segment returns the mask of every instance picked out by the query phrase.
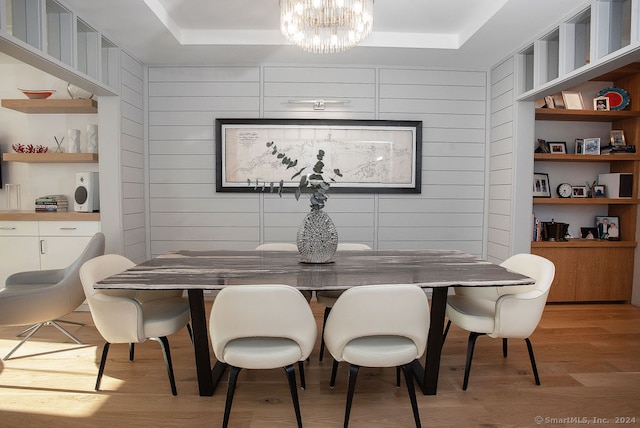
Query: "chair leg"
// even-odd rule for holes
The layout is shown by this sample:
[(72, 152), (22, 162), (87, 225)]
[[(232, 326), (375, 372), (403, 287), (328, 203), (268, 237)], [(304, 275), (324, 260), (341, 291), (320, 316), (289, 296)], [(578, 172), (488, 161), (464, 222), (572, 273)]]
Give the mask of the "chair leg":
[(194, 344), (193, 334), (192, 329), (190, 323), (187, 323), (186, 327), (191, 341), (192, 345)]
[(540, 381), (534, 356), (532, 345), (528, 337), (525, 339), (527, 346), (531, 363), (534, 376), (536, 385), (540, 385)]
[(60, 326), (56, 320), (52, 320), (46, 323), (52, 325), (64, 334), (70, 338), (78, 344), (83, 344), (83, 343), (68, 331), (61, 326)]
[(484, 335), (486, 333), (481, 333), (471, 332), (469, 336), (468, 342), (467, 357), (465, 368), (463, 386), (462, 390), (467, 390), (468, 382), (473, 354), (476, 340), (480, 335)]
[(334, 389), (336, 377), (337, 373), (338, 365), (339, 364), (337, 360), (334, 359), (332, 369), (332, 371), (330, 383), (330, 388)]
[(222, 427), (225, 428), (228, 426), (229, 418), (233, 399), (237, 381), (238, 375), (241, 370), (241, 368), (233, 366), (230, 366), (230, 371), (228, 381), (228, 386), (224, 414)]
[(19, 337), (23, 335), (33, 329), (38, 327), (38, 326), (42, 324), (43, 323), (38, 323), (32, 325), (16, 334), (16, 337)]
[(448, 320), (445, 330), (443, 334), (442, 346), (444, 346), (444, 344), (446, 340), (448, 333), (449, 330), (451, 325), (451, 320)]
[(303, 361), (299, 361), (298, 363), (299, 373), (300, 371), (301, 385), (301, 389), (303, 389), (303, 391), (306, 387), (306, 384), (304, 370), (304, 363)]
[(165, 336), (157, 338), (151, 338), (154, 340), (158, 341), (162, 348), (165, 362), (167, 369), (169, 379), (172, 393), (172, 395), (176, 396), (177, 392), (173, 370), (171, 357), (170, 352), (170, 348), (168, 340)]
[(298, 427), (302, 428), (302, 423), (300, 409), (295, 376), (295, 369), (293, 364), (288, 366), (284, 367), (288, 380), (295, 413)]
[(396, 368), (396, 387), (399, 388), (401, 384), (400, 374), (401, 368), (402, 367), (398, 366)]
[(506, 358), (508, 354), (508, 340), (507, 338), (503, 338), (502, 340), (503, 350), (503, 357)]
[(416, 396), (415, 387), (413, 377), (413, 370), (411, 364), (401, 366), (405, 376), (405, 380), (407, 385), (407, 389), (409, 396), (413, 412), (416, 428), (421, 428), (421, 424)]
[(34, 326), (33, 326), (26, 330), (31, 330), (27, 336), (26, 336), (2, 359), (5, 360), (5, 361), (9, 359), (11, 355), (27, 341), (46, 323), (40, 323)]
[(325, 307), (324, 311), (323, 322), (320, 347), (319, 356), (319, 361), (322, 361), (323, 359), (324, 350), (325, 346), (324, 339), (324, 334), (326, 322), (329, 314), (331, 310), (331, 307)]
[(344, 424), (344, 428), (348, 427), (349, 420), (353, 397), (355, 390), (355, 386), (359, 369), (359, 366), (350, 364), (349, 370), (347, 398), (346, 403)]
[(101, 380), (103, 375), (109, 349), (110, 345), (109, 341), (104, 343), (99, 369), (95, 386), (95, 390), (98, 391), (100, 387)]
[(134, 343), (130, 343), (128, 344), (129, 350), (129, 359), (130, 361), (134, 361), (135, 347)]

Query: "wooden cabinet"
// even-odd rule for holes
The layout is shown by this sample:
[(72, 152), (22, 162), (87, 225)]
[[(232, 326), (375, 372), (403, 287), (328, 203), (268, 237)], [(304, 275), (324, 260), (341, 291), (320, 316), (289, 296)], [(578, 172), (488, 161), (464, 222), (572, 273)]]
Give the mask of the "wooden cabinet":
[(16, 272), (36, 270), (40, 269), (38, 230), (38, 222), (34, 221), (0, 221), (0, 286), (2, 286), (8, 276)]
[[(620, 241), (592, 240), (578, 238), (555, 242), (531, 242), (531, 252), (550, 259), (556, 266), (556, 276), (549, 295), (549, 302), (630, 301), (632, 289), (637, 232), (636, 228), (639, 202), (640, 153), (619, 155), (543, 154), (536, 153), (534, 159), (536, 172), (544, 172), (543, 168), (556, 171), (556, 176), (562, 176), (573, 170), (578, 170), (588, 178), (574, 185), (583, 185), (597, 177), (602, 171), (609, 172), (632, 173), (634, 178), (631, 198), (559, 198), (555, 193), (555, 187), (563, 180), (554, 180), (553, 173), (548, 174), (552, 192), (552, 198), (533, 198), (533, 212), (556, 213), (555, 221), (568, 222), (567, 218), (577, 218), (578, 226), (590, 226), (584, 223), (584, 219), (594, 219), (596, 215), (618, 217), (621, 228)], [(577, 136), (583, 128), (589, 128), (588, 123), (606, 123), (612, 129), (624, 130), (628, 144), (637, 145), (640, 141), (640, 104), (636, 102), (631, 104), (631, 110), (601, 112), (588, 110), (536, 109), (536, 121), (561, 121), (575, 127)], [(640, 100), (640, 75), (633, 65), (608, 74), (594, 80), (613, 82), (613, 86), (626, 89), (632, 100)], [(543, 217), (543, 221), (551, 221)]]

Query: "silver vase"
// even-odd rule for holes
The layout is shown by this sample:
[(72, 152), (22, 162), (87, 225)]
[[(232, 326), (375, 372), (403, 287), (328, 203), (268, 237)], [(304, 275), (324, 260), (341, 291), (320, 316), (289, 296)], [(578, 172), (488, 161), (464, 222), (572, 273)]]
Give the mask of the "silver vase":
[(338, 235), (334, 224), (329, 215), (322, 210), (313, 210), (306, 215), (297, 233), (297, 246), (303, 262), (308, 263), (326, 263), (330, 262), (337, 248), (338, 242)]

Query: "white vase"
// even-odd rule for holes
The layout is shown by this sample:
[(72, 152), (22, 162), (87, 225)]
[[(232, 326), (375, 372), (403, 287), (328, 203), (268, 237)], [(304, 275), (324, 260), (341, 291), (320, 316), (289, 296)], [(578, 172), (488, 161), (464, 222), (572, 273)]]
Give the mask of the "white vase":
[(68, 153), (79, 153), (80, 151), (80, 130), (76, 129), (69, 129), (68, 132)]
[(87, 149), (87, 153), (98, 153), (98, 126), (95, 124), (90, 124), (86, 126), (88, 142)]

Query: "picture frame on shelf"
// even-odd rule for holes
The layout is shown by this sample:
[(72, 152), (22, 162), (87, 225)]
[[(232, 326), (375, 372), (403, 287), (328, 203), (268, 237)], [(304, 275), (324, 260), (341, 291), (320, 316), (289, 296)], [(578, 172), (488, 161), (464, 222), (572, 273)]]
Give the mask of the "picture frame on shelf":
[(562, 91), (562, 96), (564, 103), (566, 109), (573, 110), (584, 110), (584, 105), (581, 92), (567, 91)]
[(595, 220), (597, 232), (598, 239), (614, 240), (620, 240), (621, 232), (619, 217), (615, 216), (596, 216)]
[(600, 155), (600, 138), (585, 138), (584, 141), (583, 155)]
[(588, 194), (586, 186), (572, 186), (572, 198), (586, 198)]
[(581, 227), (581, 238), (586, 239), (598, 239), (598, 232), (596, 227)]
[(551, 109), (555, 109), (556, 107), (553, 96), (546, 96), (544, 97), (545, 107)]
[(611, 130), (610, 133), (610, 144), (613, 146), (625, 146), (626, 144), (626, 140), (624, 130)]
[(576, 139), (575, 142), (575, 154), (583, 154), (584, 152), (584, 139)]
[(550, 153), (550, 149), (549, 144), (546, 140), (542, 139), (537, 139), (538, 145), (539, 146), (535, 149), (535, 153)]
[(593, 197), (596, 198), (605, 198), (606, 196), (606, 186), (604, 185), (594, 185), (593, 188)]
[(593, 99), (593, 109), (599, 111), (610, 111), (610, 102), (608, 97), (600, 96)]
[(555, 154), (566, 154), (567, 152), (566, 142), (548, 142), (549, 149), (550, 153)]
[(549, 175), (546, 173), (534, 173), (533, 178), (533, 197), (550, 198), (551, 196), (551, 190), (549, 179)]

